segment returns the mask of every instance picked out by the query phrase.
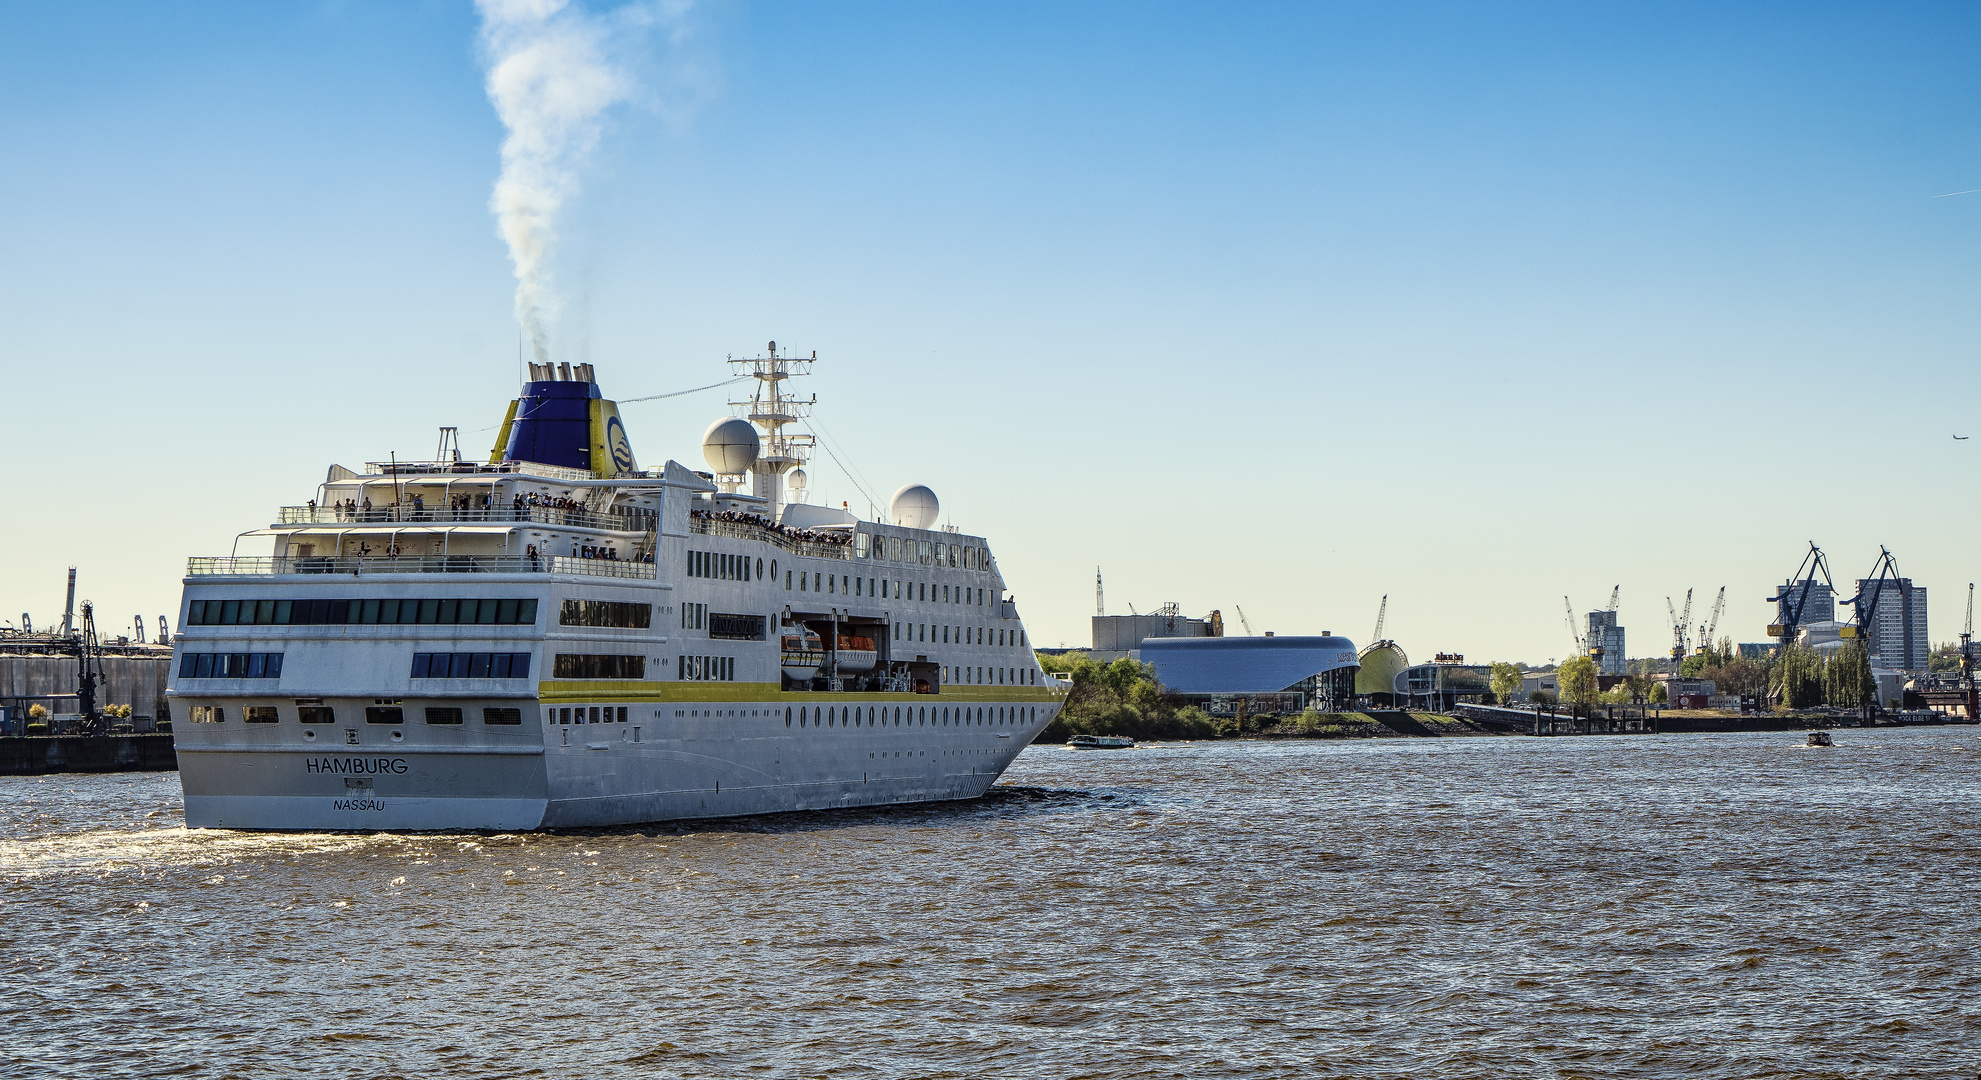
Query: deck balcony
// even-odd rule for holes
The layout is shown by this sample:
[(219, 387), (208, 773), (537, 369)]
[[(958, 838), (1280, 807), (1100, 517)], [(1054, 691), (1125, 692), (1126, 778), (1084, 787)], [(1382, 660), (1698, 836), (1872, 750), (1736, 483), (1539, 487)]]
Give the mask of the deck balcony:
[(445, 573), (552, 574), (648, 580), (655, 579), (655, 565), (646, 562), (547, 555), (418, 555), (391, 557), (278, 557), (264, 556), (230, 557), (193, 557), (188, 560), (187, 577), (226, 576), (344, 575), (356, 577), (387, 574), (441, 574)]
[(530, 523), (621, 532), (639, 533), (648, 531), (657, 519), (649, 516), (536, 506), (518, 509), (506, 506), (483, 509), (416, 508), (408, 505), (387, 506), (350, 510), (335, 506), (306, 506), (280, 507), (278, 525), (306, 524), (495, 523)]
[(692, 533), (768, 542), (796, 555), (814, 557), (851, 560), (853, 554), (852, 545), (848, 543), (821, 542), (797, 537), (779, 529), (749, 521), (735, 521), (695, 516), (690, 518), (689, 527)]

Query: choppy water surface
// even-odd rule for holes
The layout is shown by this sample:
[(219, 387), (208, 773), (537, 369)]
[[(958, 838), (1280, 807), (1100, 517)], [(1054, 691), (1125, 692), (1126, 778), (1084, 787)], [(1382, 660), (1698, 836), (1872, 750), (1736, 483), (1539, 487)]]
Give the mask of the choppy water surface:
[(1945, 729), (1839, 734), (1833, 750), (1802, 748), (1800, 735), (1185, 744), (1114, 753), (1029, 749), (993, 796), (973, 805), (786, 817), (584, 835), (265, 835), (184, 831), (176, 774), (0, 779), (0, 1073), (9, 1076), (762, 1076), (1973, 1077), (1981, 1070), (1981, 732)]

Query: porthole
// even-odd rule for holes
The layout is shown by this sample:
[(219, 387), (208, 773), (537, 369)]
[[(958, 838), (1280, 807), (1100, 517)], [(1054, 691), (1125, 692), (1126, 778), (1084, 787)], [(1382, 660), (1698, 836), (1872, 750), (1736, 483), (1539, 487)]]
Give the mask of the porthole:
[(788, 728), (792, 726), (792, 711), (791, 707), (787, 706), (784, 717), (785, 723)]
[(799, 726), (802, 728), (807, 725), (807, 710), (802, 708), (799, 711)]
[[(761, 580), (764, 576), (764, 560), (758, 557), (755, 568), (756, 572), (756, 577)], [(773, 575), (775, 571), (773, 565)]]

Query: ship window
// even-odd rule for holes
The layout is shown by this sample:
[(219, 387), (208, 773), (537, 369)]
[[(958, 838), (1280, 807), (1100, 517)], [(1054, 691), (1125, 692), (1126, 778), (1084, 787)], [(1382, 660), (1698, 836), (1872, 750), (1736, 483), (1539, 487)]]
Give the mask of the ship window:
[(380, 601), (373, 599), (369, 599), (360, 602), (357, 621), (364, 624), (374, 624), (379, 621)]
[(438, 603), (436, 621), (441, 624), (452, 624), (458, 622), (460, 603), (457, 598), (441, 598)]
[(622, 706), (617, 707), (617, 721), (623, 723), (628, 721), (628, 707)]
[(901, 624), (893, 624), (893, 640), (897, 641), (901, 640)]
[(799, 711), (799, 726), (802, 728), (807, 725), (807, 710), (802, 707)]
[(785, 710), (784, 720), (787, 728), (792, 727), (793, 711), (788, 705)]
[(858, 578), (854, 578), (855, 596), (864, 595), (862, 591), (863, 585), (862, 579)]
[(333, 708), (326, 706), (299, 706), (297, 710), (299, 722), (303, 724), (331, 724), (335, 722)]
[(856, 533), (854, 538), (855, 558), (867, 558), (869, 554), (870, 537), (864, 533)]
[(424, 709), (425, 722), (430, 725), (459, 725), (463, 723), (463, 710), (458, 707), (428, 707)]
[(558, 724), (567, 726), (570, 722), (570, 715), (571, 711), (568, 707), (556, 710), (552, 710), (558, 714)]
[(396, 725), (403, 723), (403, 708), (396, 706), (375, 706), (365, 706), (365, 715), (367, 724)]
[(483, 709), (484, 723), (488, 725), (521, 725), (521, 708), (509, 707), (488, 707)]
[[(761, 579), (764, 577), (764, 559), (758, 558), (755, 563), (755, 579)], [(772, 572), (774, 577), (774, 562)]]
[(555, 654), (553, 668), (553, 679), (644, 679), (645, 655), (590, 654)]
[(785, 588), (789, 591), (792, 587), (792, 572), (787, 570), (785, 574)]
[(918, 596), (919, 600), (927, 603), (929, 586), (927, 582), (919, 583)]
[(418, 615), (417, 622), (421, 624), (435, 624), (439, 622), (439, 600), (430, 598), (418, 601)]
[(261, 723), (266, 724), (278, 722), (279, 717), (276, 708), (272, 706), (248, 706), (243, 709), (243, 722), (248, 723)]
[(821, 584), (821, 574), (815, 571), (813, 575), (812, 590), (814, 592), (819, 591)]
[(769, 565), (769, 577), (774, 581), (778, 575), (778, 564), (776, 560), (772, 559)]
[(189, 722), (194, 723), (219, 723), (224, 721), (224, 708), (216, 706), (192, 706), (189, 710)]
[(836, 594), (837, 590), (837, 581), (832, 577), (826, 578), (827, 592)]
[(207, 678), (213, 676), (215, 654), (188, 654), (195, 664), (194, 678)]

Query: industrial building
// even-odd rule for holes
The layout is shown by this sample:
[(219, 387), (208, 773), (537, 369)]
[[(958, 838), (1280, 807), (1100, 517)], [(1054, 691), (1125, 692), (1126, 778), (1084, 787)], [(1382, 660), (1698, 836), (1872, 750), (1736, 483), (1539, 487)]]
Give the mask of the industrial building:
[(1461, 703), (1477, 704), (1490, 693), (1491, 666), (1464, 664), (1462, 654), (1441, 658), (1431, 663), (1408, 667), (1396, 676), (1393, 685), (1399, 707), (1423, 708), (1444, 712)]
[(1910, 578), (1857, 579), (1857, 611), (1871, 613), (1867, 630), (1868, 648), (1874, 665), (1904, 671), (1923, 672), (1927, 670), (1931, 645), (1927, 632), (1927, 588), (1913, 585)]
[(1616, 610), (1612, 609), (1587, 612), (1587, 625), (1586, 644), (1592, 657), (1596, 661), (1599, 673), (1607, 675), (1621, 675), (1626, 673), (1625, 630), (1617, 622)]
[(1223, 637), (1224, 625), (1220, 610), (1213, 610), (1203, 620), (1181, 616), (1179, 605), (1170, 602), (1152, 613), (1121, 616), (1096, 615), (1092, 619), (1091, 658), (1102, 663), (1124, 658), (1139, 660), (1142, 645), (1146, 640), (1175, 638), (1194, 639)]
[(1346, 708), (1354, 697), (1358, 655), (1354, 643), (1340, 636), (1234, 637), (1202, 636), (1190, 637), (1151, 637), (1141, 640), (1140, 658), (1154, 665), (1157, 679), (1165, 689), (1217, 714), (1228, 711), (1233, 701), (1243, 699), (1249, 712), (1294, 712), (1309, 708), (1330, 712)]

